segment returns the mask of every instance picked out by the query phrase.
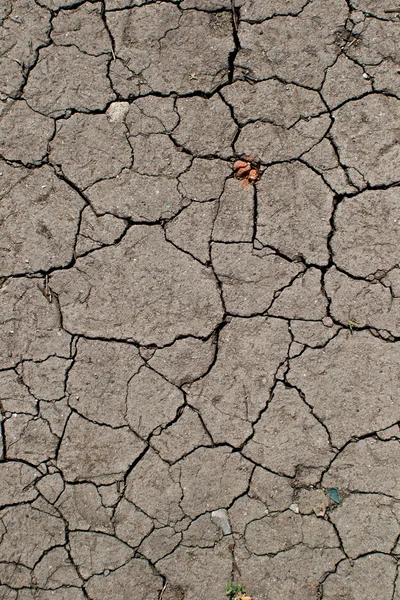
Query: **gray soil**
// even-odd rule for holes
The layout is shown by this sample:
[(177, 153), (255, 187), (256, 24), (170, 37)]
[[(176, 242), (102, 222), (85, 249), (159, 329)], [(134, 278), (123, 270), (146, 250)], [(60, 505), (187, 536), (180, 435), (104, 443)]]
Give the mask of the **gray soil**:
[[(252, 600), (400, 600), (400, 367), (400, 65), (400, 5), (386, 0), (0, 0), (0, 600), (223, 600), (232, 581)], [(234, 177), (233, 164), (243, 154), (259, 159), (259, 181), (246, 185)]]

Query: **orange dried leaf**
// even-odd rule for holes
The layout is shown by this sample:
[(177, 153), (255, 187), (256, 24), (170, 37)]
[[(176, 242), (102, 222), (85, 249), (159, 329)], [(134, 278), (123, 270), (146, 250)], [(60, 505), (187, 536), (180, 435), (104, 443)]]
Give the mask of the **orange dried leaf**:
[(251, 171), (251, 169), (250, 165), (247, 166), (242, 168), (237, 171), (235, 175), (239, 179), (247, 177)]
[(242, 160), (237, 160), (234, 164), (233, 168), (234, 168), (235, 171), (240, 169), (245, 168), (248, 166), (248, 163)]
[(255, 181), (258, 179), (259, 175), (259, 174), (258, 170), (254, 169), (251, 169), (249, 173), (248, 178), (251, 181)]

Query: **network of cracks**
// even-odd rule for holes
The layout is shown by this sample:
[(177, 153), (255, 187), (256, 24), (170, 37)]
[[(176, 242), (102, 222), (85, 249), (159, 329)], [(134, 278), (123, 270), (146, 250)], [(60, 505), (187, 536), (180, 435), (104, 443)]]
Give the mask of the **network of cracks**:
[[(222, 600), (231, 581), (256, 600), (400, 600), (400, 404), (399, 400), (400, 270), (400, 8), (388, 0), (196, 0), (148, 2), (137, 0), (3, 0), (0, 9), (0, 441), (0, 600)], [(235, 177), (234, 162), (250, 155), (257, 173), (244, 184)]]

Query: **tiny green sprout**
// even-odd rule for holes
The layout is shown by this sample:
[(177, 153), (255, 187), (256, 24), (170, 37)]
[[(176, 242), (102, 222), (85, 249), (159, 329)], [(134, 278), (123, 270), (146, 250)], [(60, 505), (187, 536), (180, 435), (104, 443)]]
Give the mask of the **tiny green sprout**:
[(347, 325), (352, 335), (353, 331), (354, 327), (355, 327), (361, 324), (355, 319), (349, 318), (347, 321)]
[(231, 582), (232, 583), (227, 583), (226, 588), (226, 595), (232, 598), (237, 594), (245, 594), (245, 590), (243, 589), (241, 585)]

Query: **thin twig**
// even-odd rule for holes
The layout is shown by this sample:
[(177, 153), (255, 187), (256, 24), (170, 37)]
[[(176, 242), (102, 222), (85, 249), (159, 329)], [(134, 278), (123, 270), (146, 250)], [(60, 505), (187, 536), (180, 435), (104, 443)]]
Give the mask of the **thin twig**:
[(231, 6), (233, 22), (236, 34), (238, 31), (238, 19), (236, 11), (235, 2), (235, 0), (231, 0)]
[(167, 585), (167, 581), (165, 581), (164, 585), (161, 591), (159, 596), (159, 600), (163, 599), (162, 598), (162, 596), (165, 590)]
[(49, 286), (49, 278), (47, 274), (46, 273), (45, 280), (45, 281), (43, 293), (49, 303), (52, 303), (52, 294), (51, 290)]

